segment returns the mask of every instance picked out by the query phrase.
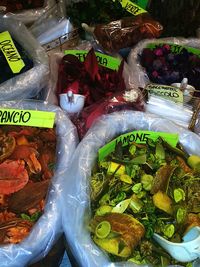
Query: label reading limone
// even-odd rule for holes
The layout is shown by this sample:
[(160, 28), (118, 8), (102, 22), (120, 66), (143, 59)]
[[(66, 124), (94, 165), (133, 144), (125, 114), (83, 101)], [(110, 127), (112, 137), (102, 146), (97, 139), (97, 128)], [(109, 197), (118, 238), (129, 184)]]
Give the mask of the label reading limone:
[(123, 8), (127, 10), (127, 11), (135, 16), (143, 13), (146, 13), (147, 11), (136, 4), (131, 2), (130, 0), (119, 0), (120, 3)]
[(53, 128), (55, 119), (55, 113), (53, 112), (42, 111), (28, 110), (8, 109), (0, 109), (0, 125), (14, 125), (29, 126), (40, 127), (49, 128)]
[[(121, 60), (117, 58), (115, 58), (111, 56), (106, 55), (99, 52), (95, 52), (96, 57), (99, 65), (100, 65), (113, 70), (118, 70), (119, 66), (120, 66)], [(86, 50), (65, 50), (65, 55), (69, 54), (77, 56), (80, 61), (83, 62), (84, 62), (86, 57), (88, 53), (88, 51)]]
[(13, 73), (19, 73), (25, 65), (23, 60), (22, 60), (20, 55), (16, 48), (12, 39), (8, 31), (6, 31), (1, 33), (0, 34), (0, 48), (6, 59), (9, 65), (9, 66)]
[(155, 141), (160, 137), (161, 137), (172, 146), (176, 147), (177, 144), (179, 139), (179, 135), (177, 134), (163, 132), (159, 132), (149, 131), (137, 130), (139, 131), (135, 131), (125, 134), (121, 135), (104, 146), (98, 150), (98, 153), (99, 161), (103, 160), (105, 157), (115, 150), (116, 145), (120, 142), (121, 142), (122, 146), (125, 146), (132, 142), (141, 143), (146, 143), (148, 139), (153, 139), (151, 140)]
[(181, 103), (182, 105), (183, 101), (183, 92), (178, 88), (173, 86), (169, 86), (156, 84), (148, 84), (145, 89), (147, 90), (150, 95), (154, 95), (162, 97), (174, 101), (172, 102)]

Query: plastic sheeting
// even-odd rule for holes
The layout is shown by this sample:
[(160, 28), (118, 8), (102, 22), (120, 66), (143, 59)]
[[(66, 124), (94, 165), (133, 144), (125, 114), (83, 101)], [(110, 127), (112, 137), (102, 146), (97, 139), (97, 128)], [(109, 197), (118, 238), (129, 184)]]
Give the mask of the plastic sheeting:
[(11, 100), (31, 98), (35, 97), (41, 90), (46, 87), (48, 82), (49, 72), (48, 58), (44, 50), (29, 32), (26, 27), (22, 23), (12, 19), (0, 17), (0, 31), (8, 31), (15, 40), (22, 46), (33, 61), (34, 66), (28, 71), (18, 75), (13, 78), (6, 81), (0, 84), (0, 100)]
[[(77, 260), (80, 266), (95, 267), (137, 266), (132, 263), (112, 263), (109, 259), (106, 253), (96, 246), (91, 239), (89, 231), (87, 227), (90, 215), (89, 180), (91, 174), (91, 170), (97, 159), (97, 153), (99, 148), (103, 146), (112, 139), (123, 133), (129, 132), (137, 129), (177, 133), (179, 133), (180, 141), (188, 153), (194, 153), (200, 155), (200, 137), (195, 134), (176, 125), (171, 122), (153, 115), (141, 112), (126, 111), (103, 116), (98, 120), (88, 132), (85, 138), (81, 141), (74, 154), (71, 165), (69, 169), (69, 174), (64, 187), (64, 194), (62, 195), (63, 215), (63, 226), (67, 240), (76, 260)], [(194, 266), (198, 266), (199, 262)]]
[(55, 0), (45, 0), (43, 8), (41, 8), (25, 10), (20, 11), (11, 13), (12, 12), (7, 13), (6, 16), (7, 17), (11, 17), (23, 22), (23, 23), (28, 24), (33, 23), (35, 21), (43, 14), (49, 9), (53, 7), (54, 4), (55, 6)]
[(69, 166), (73, 153), (75, 150), (77, 142), (77, 136), (75, 128), (65, 114), (58, 107), (51, 105), (47, 105), (39, 101), (33, 101), (25, 101), (17, 102), (13, 101), (7, 102), (0, 102), (0, 108), (10, 108), (36, 110), (51, 111), (56, 113), (56, 120), (55, 122), (56, 126), (57, 140), (56, 155), (57, 159), (55, 172), (52, 181), (48, 194), (44, 212), (32, 229), (28, 237), (18, 244), (11, 244), (0, 247), (0, 267), (22, 267), (37, 261), (46, 256), (63, 231), (61, 222), (62, 208), (60, 204), (60, 196), (64, 193), (63, 186), (67, 178), (66, 172)]

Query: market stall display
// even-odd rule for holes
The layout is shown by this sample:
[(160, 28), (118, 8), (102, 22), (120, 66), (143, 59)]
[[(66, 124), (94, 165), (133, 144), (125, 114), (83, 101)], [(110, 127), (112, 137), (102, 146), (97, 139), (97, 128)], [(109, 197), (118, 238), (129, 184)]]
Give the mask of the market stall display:
[[(60, 196), (62, 192), (61, 188), (66, 178), (66, 170), (68, 169), (72, 155), (75, 149), (77, 141), (76, 130), (68, 118), (58, 107), (34, 101), (23, 101), (17, 102), (12, 101), (1, 103), (1, 124), (8, 124), (1, 127), (1, 134), (5, 141), (1, 155), (2, 160), (1, 167), (1, 243), (0, 251), (1, 266), (24, 266), (35, 262), (46, 256), (49, 251), (62, 234)], [(45, 129), (31, 127), (9, 126), (9, 124), (20, 124), (20, 117), (24, 126), (34, 115), (34, 123), (40, 127), (45, 127), (45, 124), (51, 123), (48, 127), (53, 127), (54, 123), (50, 118), (55, 115), (55, 129)], [(17, 181), (13, 179), (13, 175), (18, 177)], [(7, 178), (8, 174), (10, 178), (8, 182)], [(7, 244), (9, 243), (19, 243), (17, 244)], [(40, 126), (37, 121), (41, 122)], [(55, 141), (56, 143), (56, 152), (55, 149)], [(6, 206), (8, 200), (8, 208)], [(45, 206), (43, 199), (45, 199)], [(36, 114), (40, 111), (40, 114)], [(37, 222), (33, 225), (37, 219)]]
[[(150, 235), (154, 233), (155, 229), (152, 225), (151, 217), (154, 213), (150, 212), (150, 219), (142, 223), (137, 220), (140, 208), (144, 210), (150, 206), (141, 204), (143, 194), (147, 197), (149, 194), (149, 189), (153, 191), (155, 207), (151, 206), (151, 209), (170, 218), (171, 211), (172, 206), (167, 204), (169, 197), (162, 192), (168, 184), (168, 179), (176, 166), (183, 166), (180, 168), (189, 168), (184, 170), (185, 174), (189, 169), (194, 166), (189, 159), (191, 166), (183, 165), (182, 157), (188, 153), (189, 155), (193, 154), (200, 155), (198, 144), (200, 140), (197, 135), (176, 125), (171, 122), (151, 114), (139, 112), (126, 111), (103, 116), (93, 125), (79, 145), (74, 155), (71, 166), (69, 170), (71, 177), (67, 182), (65, 186), (65, 196), (62, 200), (65, 205), (65, 209), (63, 213), (63, 224), (66, 237), (70, 247), (80, 266), (124, 266), (124, 261), (130, 255), (133, 256), (136, 251), (133, 248), (145, 234)], [(162, 158), (157, 159), (160, 163), (152, 168), (162, 168), (153, 179), (148, 171), (151, 169), (150, 163), (145, 170), (146, 176), (139, 175), (138, 180), (143, 176), (142, 181), (137, 180), (137, 171), (141, 171), (142, 164), (146, 163), (146, 158), (144, 158), (145, 149), (145, 145), (135, 145), (135, 150), (142, 153), (136, 156), (135, 167), (130, 177), (135, 173), (136, 177), (132, 179), (124, 172), (131, 169), (124, 166), (128, 160), (128, 152), (125, 157), (123, 162), (119, 160), (121, 143), (133, 145), (136, 140), (149, 140), (150, 151), (155, 148), (157, 154), (153, 153), (155, 159), (155, 155), (161, 156)], [(174, 166), (169, 167), (170, 171), (164, 171), (167, 165), (160, 166), (164, 155), (164, 150), (160, 142), (155, 143), (148, 139), (148, 130), (156, 132), (165, 132), (178, 134), (178, 139), (185, 152), (176, 148), (170, 149), (169, 154), (173, 157), (174, 153), (180, 153)], [(136, 136), (133, 132), (122, 139), (118, 138), (118, 142), (114, 141), (111, 147), (112, 151), (119, 148), (116, 156), (117, 162), (113, 159), (107, 173), (113, 179), (109, 179), (108, 184), (106, 179), (103, 179), (104, 172), (91, 178), (92, 172), (98, 171), (96, 164), (97, 159), (100, 154), (99, 149), (118, 136), (136, 130), (140, 130), (144, 134)], [(127, 191), (116, 196), (114, 195), (120, 192), (115, 190), (119, 180), (111, 174), (119, 174), (121, 184), (118, 188), (119, 190), (123, 189), (133, 188), (133, 204), (131, 210), (135, 211), (134, 215), (135, 219), (132, 219), (121, 213), (128, 207), (130, 199), (126, 198)], [(100, 208), (94, 211), (99, 215), (108, 212), (103, 219), (105, 226), (102, 222), (101, 218), (97, 217), (92, 221), (92, 225), (98, 221), (95, 229), (88, 226), (91, 222), (92, 214), (91, 207), (93, 210), (95, 206)], [(111, 259), (93, 243), (91, 236), (90, 230), (95, 231), (95, 242), (107, 251), (109, 251)], [(141, 258), (135, 256), (132, 262), (127, 262), (125, 266), (139, 266), (138, 264)], [(171, 186), (176, 180), (170, 180), (170, 190), (181, 189), (176, 192), (182, 192), (181, 185)], [(103, 241), (110, 229), (114, 230), (113, 231), (107, 244)], [(107, 168), (107, 163), (101, 153), (101, 168)], [(109, 218), (110, 208), (114, 208), (116, 217), (112, 219), (112, 213)], [(119, 229), (117, 224), (112, 224), (123, 216)], [(109, 155), (109, 147), (102, 148), (105, 155)], [(109, 197), (108, 190), (113, 185), (113, 195)], [(119, 256), (118, 251), (125, 259), (111, 256), (111, 254), (115, 254)], [(97, 202), (101, 199), (102, 205), (105, 201), (104, 207), (99, 207)], [(161, 181), (159, 178), (160, 172), (166, 172)], [(176, 204), (176, 209), (180, 208), (180, 198)], [(92, 181), (93, 194), (90, 196), (91, 183)], [(131, 230), (126, 228), (128, 223), (132, 226)], [(167, 145), (166, 156), (171, 146)], [(131, 148), (129, 153), (134, 153), (134, 147)], [(135, 196), (141, 192), (141, 199)], [(126, 227), (121, 225), (124, 221), (126, 223)], [(94, 203), (97, 198), (92, 196), (99, 196), (99, 199)], [(105, 187), (99, 185), (105, 182)], [(199, 262), (193, 265), (198, 266)], [(70, 211), (70, 217), (67, 215)], [(168, 177), (164, 182), (164, 178)], [(134, 238), (130, 237), (134, 234)], [(180, 266), (184, 266), (183, 262)], [(170, 199), (173, 198), (170, 194)]]
[(5, 267), (31, 267), (35, 266), (58, 267), (65, 251), (64, 259), (61, 266), (106, 267), (128, 266), (165, 267), (175, 266), (186, 267), (200, 267), (200, 221), (199, 198), (200, 150), (200, 43), (198, 37), (200, 22), (198, 14), (200, 1), (182, 0), (172, 4), (172, 0), (114, 0), (0, 0), (0, 221), (0, 266)]
[[(1, 39), (1, 57), (3, 61), (1, 63), (0, 73), (1, 77), (0, 92), (0, 100), (11, 100), (31, 98), (35, 97), (41, 90), (47, 86), (48, 80), (49, 71), (48, 60), (47, 56), (42, 48), (22, 23), (12, 19), (0, 17), (0, 32), (4, 33)], [(18, 55), (11, 40), (9, 39), (9, 35), (11, 36), (19, 49), (18, 51), (21, 55)], [(14, 67), (12, 69), (13, 63)], [(15, 73), (17, 68), (17, 73)]]

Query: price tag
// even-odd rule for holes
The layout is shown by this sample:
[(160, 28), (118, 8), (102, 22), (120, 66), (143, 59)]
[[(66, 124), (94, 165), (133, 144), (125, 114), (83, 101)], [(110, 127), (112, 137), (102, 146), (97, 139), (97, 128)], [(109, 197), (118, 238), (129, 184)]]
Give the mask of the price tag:
[(179, 139), (179, 135), (177, 134), (161, 132), (146, 131), (138, 130), (140, 131), (135, 131), (125, 134), (122, 135), (113, 140), (112, 141), (101, 148), (99, 149), (98, 153), (99, 159), (100, 161), (104, 159), (107, 155), (114, 151), (117, 144), (120, 142), (122, 143), (122, 146), (125, 146), (132, 142), (141, 143), (146, 143), (148, 139), (153, 139), (151, 140), (155, 141), (159, 138), (157, 137), (161, 137), (172, 146), (176, 147), (177, 144)]
[[(108, 55), (103, 54), (98, 52), (95, 52), (96, 57), (99, 65), (100, 65), (113, 70), (118, 70), (119, 67), (121, 63), (121, 60), (117, 58), (112, 57)], [(88, 51), (86, 50), (65, 50), (65, 55), (69, 54), (77, 56), (81, 62), (85, 62), (84, 61), (88, 53)]]
[(42, 111), (28, 110), (8, 109), (0, 109), (0, 125), (14, 125), (29, 126), (40, 127), (49, 128), (53, 128), (55, 119), (55, 113), (53, 112)]
[(180, 89), (176, 87), (163, 85), (155, 84), (148, 84), (145, 89), (149, 91), (147, 92), (151, 95), (154, 95), (162, 97), (170, 100), (177, 103), (183, 103), (183, 93)]
[(0, 34), (0, 48), (4, 55), (9, 65), (9, 66), (13, 73), (19, 73), (25, 65), (23, 60), (22, 60), (20, 55), (14, 44), (14, 43), (8, 31), (6, 31), (1, 33)]
[(138, 5), (134, 3), (129, 0), (119, 0), (120, 3), (123, 8), (127, 10), (127, 11), (135, 16), (143, 13), (146, 13), (147, 11)]

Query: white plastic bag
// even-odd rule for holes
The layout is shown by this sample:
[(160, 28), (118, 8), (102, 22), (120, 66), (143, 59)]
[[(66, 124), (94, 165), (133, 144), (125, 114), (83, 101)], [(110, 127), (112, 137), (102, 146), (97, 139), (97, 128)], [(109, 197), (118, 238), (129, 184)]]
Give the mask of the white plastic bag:
[(4, 102), (0, 102), (0, 108), (10, 108), (23, 109), (47, 111), (56, 112), (56, 118), (55, 122), (56, 126), (57, 143), (56, 152), (56, 167), (54, 175), (51, 182), (43, 215), (39, 219), (32, 229), (29, 235), (20, 244), (12, 244), (0, 246), (0, 267), (23, 267), (37, 261), (46, 256), (54, 244), (63, 232), (61, 223), (62, 207), (60, 203), (60, 198), (63, 193), (63, 185), (67, 179), (66, 172), (68, 168), (77, 143), (77, 136), (75, 128), (66, 115), (58, 107), (51, 105), (47, 105), (39, 101), (33, 101), (24, 101), (18, 102), (12, 101)]
[(90, 207), (89, 187), (91, 172), (97, 158), (98, 149), (106, 144), (112, 139), (124, 133), (129, 132), (135, 129), (158, 131), (164, 132), (179, 133), (180, 141), (188, 153), (194, 153), (200, 155), (200, 137), (193, 133), (178, 126), (167, 120), (157, 117), (153, 115), (141, 112), (126, 111), (103, 116), (98, 120), (88, 132), (83, 140), (79, 144), (73, 157), (69, 172), (68, 178), (64, 186), (64, 194), (62, 195), (63, 215), (63, 226), (66, 237), (73, 254), (79, 265), (83, 267), (95, 267), (138, 266), (132, 263), (112, 263), (109, 259), (106, 253), (96, 246), (90, 237), (90, 233), (87, 228), (90, 214), (89, 205)]
[(41, 90), (47, 86), (49, 74), (49, 69), (48, 58), (44, 50), (30, 33), (27, 29), (22, 23), (12, 19), (0, 17), (0, 32), (4, 31), (8, 31), (15, 40), (22, 46), (33, 61), (33, 68), (6, 81), (0, 84), (0, 100), (11, 100), (32, 98), (36, 96)]
[(28, 24), (32, 23), (38, 19), (41, 15), (45, 13), (48, 9), (52, 8), (55, 4), (55, 0), (45, 0), (44, 2), (44, 6), (41, 8), (25, 10), (13, 12), (6, 13), (6, 17), (11, 17), (24, 23), (24, 24)]

